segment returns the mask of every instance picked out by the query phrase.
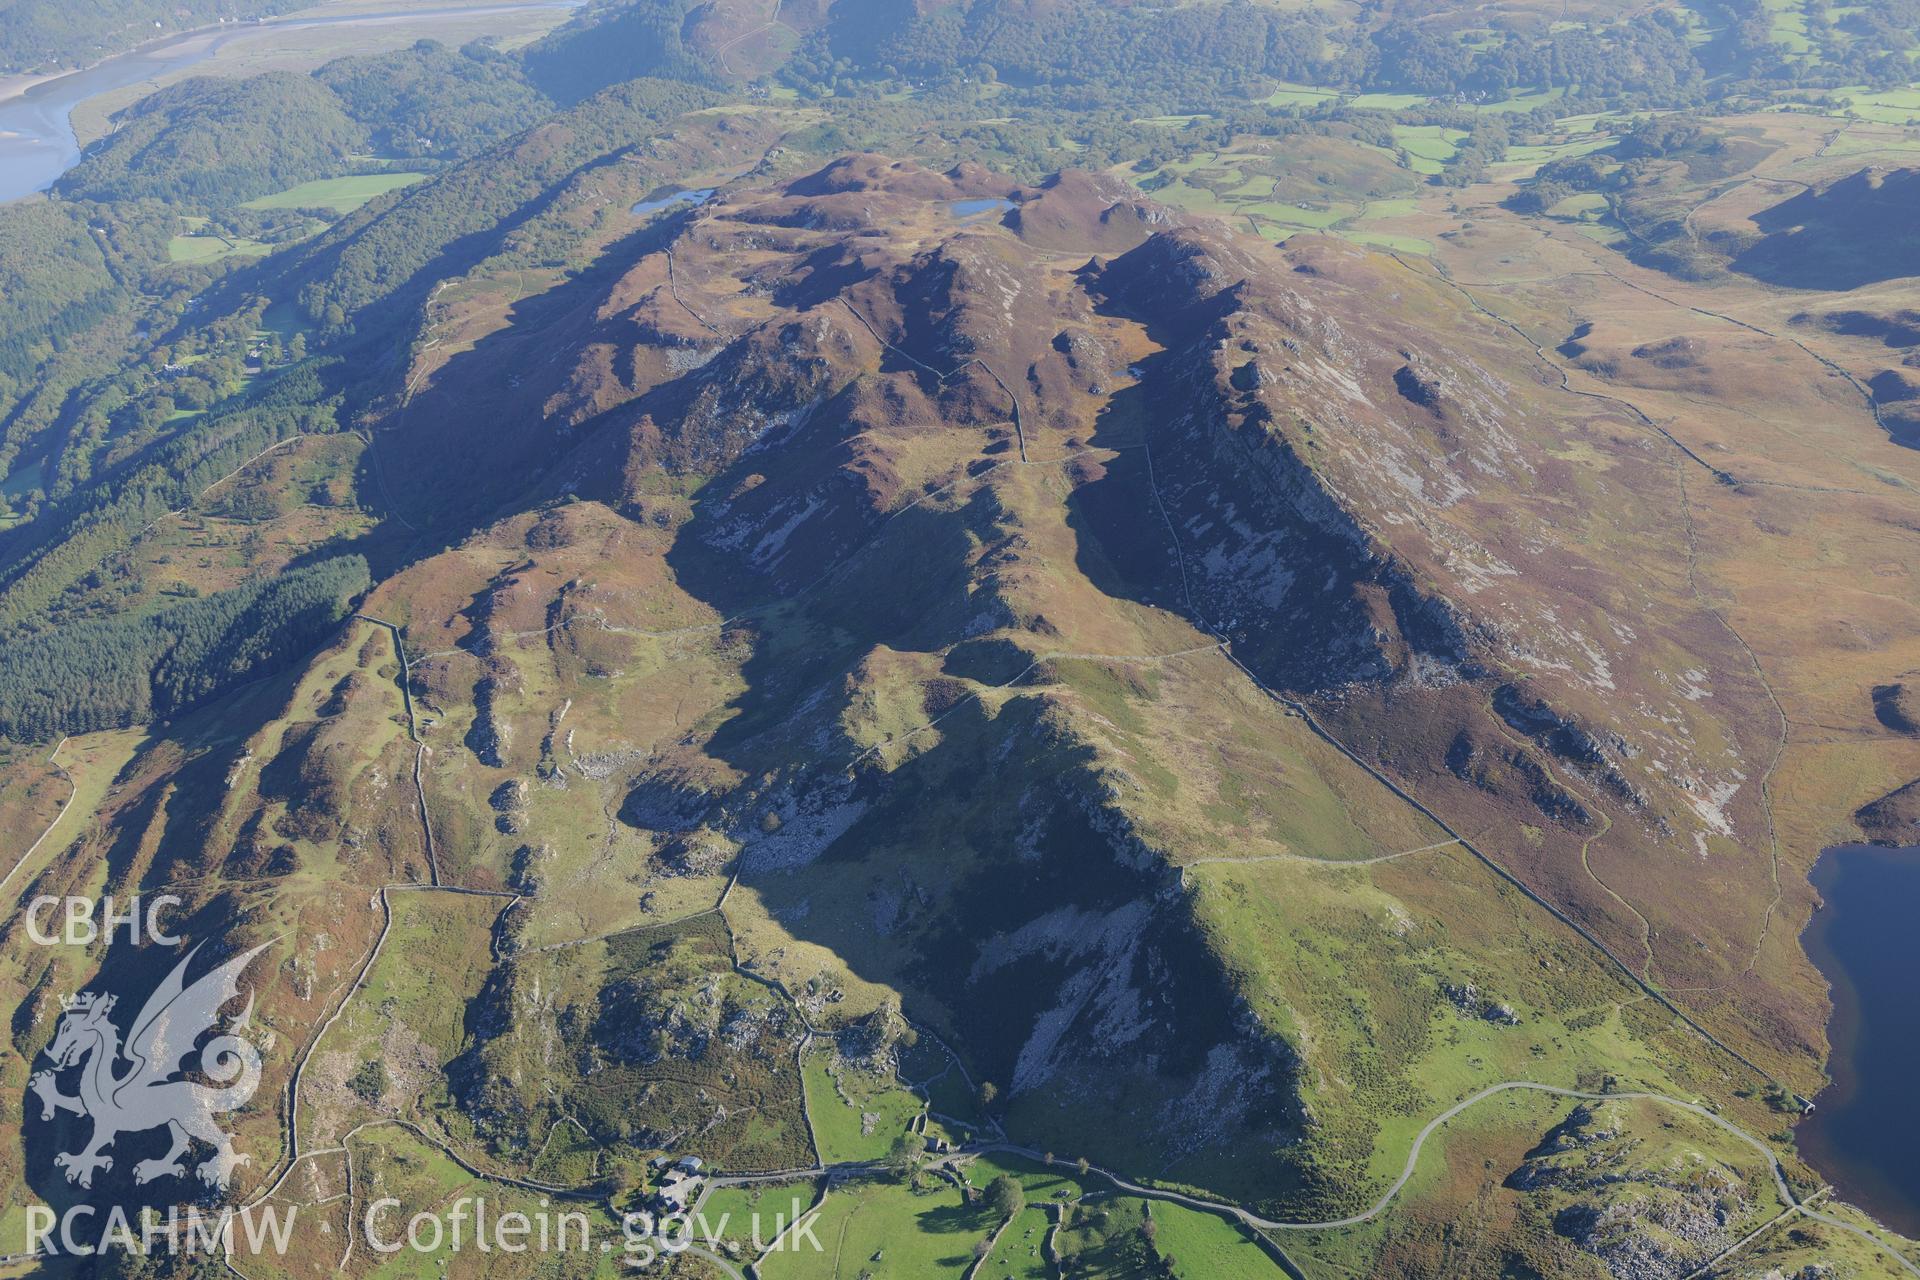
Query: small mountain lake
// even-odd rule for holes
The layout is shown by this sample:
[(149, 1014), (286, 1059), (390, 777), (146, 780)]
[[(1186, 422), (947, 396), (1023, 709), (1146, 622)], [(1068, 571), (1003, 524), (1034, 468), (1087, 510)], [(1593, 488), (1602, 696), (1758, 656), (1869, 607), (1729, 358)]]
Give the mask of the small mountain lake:
[(1895, 1229), (1910, 1235), (1920, 1233), (1920, 1088), (1916, 1088), (1916, 1066), (1920, 1060), (1920, 848), (1893, 849), (1864, 845), (1843, 845), (1826, 850), (1810, 878), (1826, 904), (1813, 917), (1802, 939), (1810, 956), (1831, 985), (1834, 1010), (1829, 1028), (1831, 1085), (1817, 1097), (1815, 1113), (1797, 1126), (1801, 1154), (1835, 1185), (1840, 1197), (1864, 1208)]
[(684, 204), (697, 206), (704, 203), (716, 193), (714, 188), (692, 190), (676, 189), (655, 193), (631, 206), (630, 213), (637, 216), (647, 216), (665, 209)]
[(952, 215), (963, 220), (971, 219), (995, 212), (1003, 212), (1013, 208), (1013, 201), (1002, 198), (971, 198), (951, 202), (949, 206)]

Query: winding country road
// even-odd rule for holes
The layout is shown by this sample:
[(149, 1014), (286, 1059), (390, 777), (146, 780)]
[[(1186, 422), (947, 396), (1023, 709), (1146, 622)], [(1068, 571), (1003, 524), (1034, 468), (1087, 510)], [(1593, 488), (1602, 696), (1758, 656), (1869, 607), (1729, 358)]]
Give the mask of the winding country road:
[[(1264, 1217), (1243, 1206), (1139, 1183), (1103, 1167), (1089, 1164), (1085, 1172), (1128, 1194), (1175, 1203), (1228, 1218), (1261, 1232), (1335, 1230), (1363, 1225), (1386, 1213), (1413, 1177), (1427, 1141), (1447, 1123), (1482, 1102), (1510, 1092), (1526, 1092), (1579, 1101), (1645, 1101), (1671, 1107), (1703, 1119), (1757, 1152), (1766, 1162), (1777, 1192), (1788, 1208), (1726, 1251), (1732, 1253), (1791, 1216), (1802, 1216), (1847, 1232), (1875, 1247), (1906, 1272), (1920, 1279), (1920, 1268), (1871, 1232), (1812, 1208), (1813, 1201), (1831, 1189), (1823, 1187), (1805, 1199), (1796, 1196), (1775, 1153), (1765, 1141), (1700, 1103), (1649, 1091), (1594, 1092), (1518, 1079), (1486, 1086), (1436, 1115), (1416, 1134), (1399, 1175), (1366, 1210), (1343, 1218), (1309, 1221), (1289, 1221)], [(881, 1165), (874, 1162), (850, 1162), (783, 1171), (726, 1175), (709, 1179), (691, 1210), (697, 1214), (712, 1189), (813, 1177), (833, 1177), (875, 1172)], [(1004, 1153), (1044, 1163), (1044, 1153), (1012, 1142), (994, 1141), (966, 1145), (943, 1162), (950, 1165), (981, 1155)]]
[[(1400, 1175), (1366, 1211), (1342, 1218), (1317, 1221), (1288, 1221), (1265, 1218), (1241, 1206), (1135, 1183), (1101, 1167), (1089, 1165), (1088, 1170), (1130, 1194), (1166, 1200), (1231, 1217), (1256, 1230), (1281, 1231), (1337, 1229), (1365, 1224), (1386, 1211), (1414, 1174), (1425, 1143), (1442, 1126), (1480, 1102), (1507, 1092), (1522, 1091), (1584, 1101), (1651, 1101), (1674, 1107), (1706, 1119), (1765, 1156), (1781, 1198), (1790, 1205), (1799, 1204), (1775, 1155), (1765, 1142), (1700, 1104), (1653, 1092), (1629, 1091), (1607, 1093), (1578, 1090), (1516, 1079), (1491, 1085), (1453, 1105), (1429, 1121), (1415, 1137)], [(1001, 1151), (1042, 1160), (1042, 1154), (1014, 1144), (998, 1143), (968, 1149), (979, 1154)]]
[[(1596, 1093), (1525, 1081), (1507, 1081), (1490, 1086), (1458, 1102), (1429, 1121), (1416, 1136), (1401, 1173), (1373, 1205), (1364, 1212), (1339, 1219), (1311, 1222), (1292, 1222), (1264, 1218), (1243, 1207), (1135, 1183), (1100, 1167), (1088, 1165), (1088, 1173), (1100, 1176), (1119, 1189), (1141, 1197), (1161, 1199), (1229, 1217), (1260, 1231), (1328, 1230), (1362, 1225), (1384, 1213), (1411, 1179), (1426, 1141), (1450, 1120), (1484, 1100), (1514, 1090), (1585, 1101), (1648, 1101), (1670, 1106), (1705, 1119), (1760, 1153), (1766, 1160), (1776, 1188), (1789, 1210), (1738, 1243), (1732, 1253), (1793, 1213), (1846, 1232), (1870, 1244), (1909, 1274), (1920, 1279), (1920, 1267), (1873, 1233), (1810, 1207), (1812, 1200), (1829, 1189), (1824, 1187), (1804, 1201), (1795, 1196), (1775, 1153), (1763, 1141), (1705, 1106), (1667, 1095), (1641, 1091)], [(1013, 1144), (999, 1143), (970, 1148), (969, 1153), (1004, 1151), (1034, 1159), (1045, 1159), (1040, 1153)]]

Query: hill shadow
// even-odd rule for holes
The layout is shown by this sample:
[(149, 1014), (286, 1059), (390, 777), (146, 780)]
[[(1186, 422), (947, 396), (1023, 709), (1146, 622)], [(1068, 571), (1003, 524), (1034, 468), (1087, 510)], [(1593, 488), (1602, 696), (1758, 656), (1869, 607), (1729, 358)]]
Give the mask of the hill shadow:
[(1920, 169), (1877, 170), (1869, 167), (1820, 189), (1803, 192), (1751, 217), (1764, 238), (1732, 259), (1731, 269), (1771, 284), (1792, 288), (1843, 291), (1898, 278), (1920, 275)]

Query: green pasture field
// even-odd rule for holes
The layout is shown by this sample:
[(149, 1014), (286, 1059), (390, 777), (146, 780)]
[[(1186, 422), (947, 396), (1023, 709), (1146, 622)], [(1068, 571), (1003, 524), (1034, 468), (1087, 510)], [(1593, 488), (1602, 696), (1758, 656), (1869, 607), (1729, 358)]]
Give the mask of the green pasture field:
[(430, 175), (415, 171), (397, 171), (375, 174), (351, 175), (307, 182), (245, 203), (242, 207), (257, 210), (296, 208), (325, 208), (341, 215), (354, 211), (378, 195), (425, 180)]
[(1876, 123), (1906, 126), (1920, 123), (1920, 86), (1874, 92), (1863, 90), (1844, 89), (1836, 92), (1836, 99), (1842, 103), (1848, 114)]
[(230, 239), (213, 235), (175, 235), (168, 242), (168, 257), (170, 262), (187, 264), (208, 262), (235, 256), (261, 256), (272, 252), (274, 247), (255, 240), (246, 238)]
[(850, 1280), (867, 1270), (878, 1276), (912, 1277), (916, 1280), (965, 1276), (974, 1261), (974, 1248), (1000, 1224), (993, 1210), (983, 1203), (965, 1204), (959, 1191), (946, 1182), (929, 1182), (919, 1191), (901, 1183), (870, 1181), (836, 1187), (824, 1200), (813, 1232), (824, 1248), (818, 1253), (807, 1247), (770, 1253), (758, 1269), (764, 1280)]
[[(883, 1158), (921, 1109), (921, 1100), (904, 1088), (835, 1059), (831, 1046), (818, 1048), (808, 1054), (803, 1071), (807, 1108), (822, 1161), (830, 1164)], [(875, 1117), (870, 1126), (864, 1117)]]

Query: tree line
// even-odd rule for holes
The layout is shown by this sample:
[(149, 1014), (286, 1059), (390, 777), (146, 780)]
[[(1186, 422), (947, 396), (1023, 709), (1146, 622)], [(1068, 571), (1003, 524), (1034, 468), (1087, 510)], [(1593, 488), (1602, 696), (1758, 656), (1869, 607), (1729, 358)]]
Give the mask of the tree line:
[(349, 116), (337, 95), (308, 75), (273, 72), (241, 79), (195, 77), (156, 91), (116, 117), (116, 129), (87, 150), (81, 161), (54, 184), (64, 198), (108, 202), (150, 199), (191, 206), (234, 204), (341, 171), (353, 155), (365, 149), (367, 130)]
[(194, 500), (199, 492), (269, 446), (294, 435), (336, 431), (338, 399), (325, 384), (326, 365), (316, 361), (289, 371), (255, 398), (209, 416), (78, 489), (43, 519), (0, 535), (0, 635), (43, 624), (54, 599), (115, 552), (124, 548), (153, 520)]
[(19, 741), (46, 741), (65, 735), (120, 728), (170, 716), (248, 680), (283, 667), (318, 643), (371, 583), (365, 559), (351, 555), (336, 557), (146, 615), (82, 621), (0, 646), (0, 735)]

